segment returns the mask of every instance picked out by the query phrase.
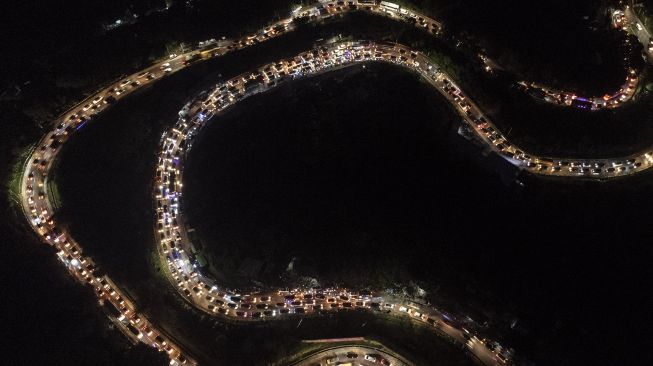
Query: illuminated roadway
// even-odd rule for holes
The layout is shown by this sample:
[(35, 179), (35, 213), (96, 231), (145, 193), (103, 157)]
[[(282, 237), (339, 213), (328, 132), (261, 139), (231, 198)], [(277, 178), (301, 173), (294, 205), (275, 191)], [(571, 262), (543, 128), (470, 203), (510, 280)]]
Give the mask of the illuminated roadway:
[[(157, 192), (158, 239), (162, 260), (169, 263), (170, 277), (183, 296), (203, 311), (249, 321), (294, 313), (298, 314), (350, 308), (365, 308), (375, 311), (388, 311), (407, 316), (431, 326), (436, 331), (455, 342), (466, 345), (477, 358), (487, 365), (502, 363), (507, 354), (502, 347), (480, 336), (454, 316), (442, 310), (416, 304), (384, 294), (371, 294), (343, 289), (295, 290), (288, 292), (273, 291), (262, 294), (237, 294), (221, 288), (211, 280), (194, 271), (188, 253), (192, 254), (177, 200), (181, 193), (181, 170), (185, 151), (178, 145), (188, 136), (195, 133), (214, 114), (252, 94), (267, 90), (287, 80), (328, 71), (366, 61), (388, 62), (417, 72), (443, 95), (462, 117), (464, 122), (487, 149), (500, 155), (509, 163), (534, 174), (555, 176), (602, 179), (633, 174), (650, 168), (653, 158), (648, 151), (613, 159), (572, 159), (540, 157), (528, 153), (509, 142), (455, 82), (424, 55), (400, 45), (369, 42), (351, 42), (344, 44), (334, 44), (304, 53), (294, 58), (267, 65), (218, 85), (205, 97), (190, 103), (175, 127), (162, 136), (161, 153), (157, 177), (162, 188)], [(81, 247), (69, 234), (59, 230), (52, 217), (53, 209), (47, 189), (50, 170), (63, 144), (97, 114), (133, 91), (166, 75), (185, 68), (192, 57), (207, 58), (216, 57), (266, 40), (294, 29), (293, 17), (272, 24), (253, 35), (233, 41), (223, 41), (165, 60), (115, 82), (92, 95), (62, 115), (32, 150), (24, 168), (21, 186), (22, 206), (25, 217), (42, 240), (57, 249), (57, 255), (77, 281), (93, 285), (99, 302), (104, 304), (111, 318), (126, 335), (135, 342), (143, 342), (169, 354), (172, 364), (194, 364), (195, 360), (185, 352), (177, 342), (139, 313), (136, 305), (105, 275), (101, 275), (92, 259), (84, 255)], [(436, 34), (442, 25), (421, 15), (415, 15), (417, 24)], [(361, 6), (369, 10), (389, 14), (402, 14), (401, 9), (389, 10), (377, 4)], [(334, 1), (323, 5), (335, 8), (319, 16), (324, 17), (344, 10)], [(315, 6), (301, 11), (321, 14)]]
[(327, 365), (348, 365), (346, 364), (361, 366), (389, 365), (396, 366), (412, 366), (414, 365), (394, 354), (389, 353), (387, 350), (357, 345), (344, 345), (342, 346), (334, 347), (317, 352), (297, 362), (293, 363), (288, 366), (304, 366)]
[(624, 28), (624, 30), (635, 35), (643, 46), (649, 62), (653, 64), (653, 38), (648, 29), (639, 18), (634, 9), (635, 5), (633, 0), (629, 0), (629, 3), (621, 13), (624, 17), (623, 24), (619, 24)]

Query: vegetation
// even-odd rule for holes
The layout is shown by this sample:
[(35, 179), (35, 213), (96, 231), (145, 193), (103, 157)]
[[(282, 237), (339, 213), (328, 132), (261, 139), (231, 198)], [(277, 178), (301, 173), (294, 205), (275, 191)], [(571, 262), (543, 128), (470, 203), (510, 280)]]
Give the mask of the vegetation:
[(100, 312), (91, 290), (75, 283), (56, 259), (52, 249), (42, 244), (27, 226), (18, 201), (18, 192), (22, 170), (30, 146), (24, 145), (20, 148), (30, 129), (29, 125), (20, 125), (21, 119), (12, 119), (10, 114), (2, 117), (2, 125), (8, 127), (17, 122), (15, 129), (9, 128), (2, 134), (0, 161), (0, 179), (3, 188), (0, 192), (0, 216), (4, 217), (0, 224), (0, 235), (3, 239), (3, 254), (0, 260), (0, 276), (3, 280), (3, 290), (6, 298), (12, 301), (3, 301), (2, 310), (4, 319), (3, 330), (4, 343), (11, 348), (3, 353), (3, 362), (10, 364), (33, 365), (39, 364), (96, 365), (128, 365), (135, 364), (147, 366), (161, 365), (167, 358), (147, 347), (131, 345), (111, 324), (104, 314)]
[[(100, 264), (137, 302), (150, 317), (189, 344), (197, 345), (192, 351), (204, 359), (224, 358), (221, 349), (239, 349), (230, 336), (224, 340), (218, 336), (220, 327), (205, 315), (195, 314), (161, 276), (160, 264), (150, 259), (148, 267), (147, 258), (152, 258), (152, 220), (150, 183), (154, 169), (154, 155), (162, 129), (171, 124), (177, 110), (183, 103), (187, 95), (191, 95), (220, 79), (248, 69), (267, 59), (271, 61), (287, 55), (293, 55), (307, 48), (304, 33), (297, 33), (281, 41), (286, 47), (280, 49), (279, 44), (261, 45), (248, 51), (196, 66), (135, 95), (116, 105), (78, 132), (74, 139), (65, 145), (55, 179), (58, 183), (64, 204), (58, 215), (68, 226), (73, 236), (80, 241), (88, 254), (97, 259)], [(229, 70), (230, 75), (218, 76), (214, 70)], [(216, 346), (216, 336), (218, 341), (227, 342), (224, 346)], [(287, 341), (282, 337), (273, 337), (281, 343)], [(236, 325), (226, 323), (229, 330)], [(270, 349), (284, 350), (276, 345)], [(108, 232), (107, 228), (122, 228)], [(236, 360), (243, 354), (233, 354)], [(85, 217), (83, 223), (75, 219)], [(264, 353), (262, 357), (274, 358)]]
[[(650, 237), (649, 226), (639, 214), (651, 203), (640, 193), (651, 189), (647, 176), (604, 184), (582, 185), (526, 179), (526, 189), (502, 186), (492, 163), (457, 134), (458, 120), (434, 91), (419, 86), (415, 76), (370, 63), (364, 73), (359, 67), (328, 76), (336, 81), (312, 80), (256, 98), (212, 123), (220, 134), (204, 137), (222, 149), (208, 156), (223, 186), (209, 185), (196, 173), (197, 191), (205, 187), (208, 207), (221, 210), (204, 224), (194, 217), (192, 225), (215, 225), (223, 236), (202, 235), (214, 269), (237, 272), (245, 251), (271, 265), (262, 278), (273, 284), (293, 253), (298, 255), (296, 270), (283, 279), (297, 282), (308, 276), (334, 283), (407, 290), (418, 285), (427, 290), (429, 302), (486, 314), (488, 309), (502, 309), (489, 317), (513, 346), (547, 361), (589, 363), (587, 349), (599, 360), (627, 358), (628, 354), (606, 354), (608, 349), (632, 349), (629, 337), (603, 345), (606, 323), (637, 330), (633, 320), (645, 304), (629, 287), (647, 278), (644, 261), (652, 255), (641, 238)], [(358, 312), (304, 319), (265, 323), (252, 327), (209, 317), (190, 309), (163, 278), (152, 253), (151, 181), (158, 138), (188, 97), (218, 81), (263, 63), (295, 54), (310, 47), (315, 39), (339, 34), (401, 41), (429, 51), (495, 118), (505, 132), (527, 147), (553, 154), (589, 151), (596, 155), (619, 152), (651, 140), (649, 95), (642, 94), (642, 103), (615, 112), (584, 115), (540, 105), (507, 89), (507, 79), (483, 75), (469, 57), (473, 46), (456, 48), (401, 24), (356, 14), (315, 26), (306, 24), (299, 32), (218, 60), (198, 64), (126, 99), (88, 125), (65, 146), (56, 178), (63, 204), (59, 216), (88, 253), (129, 292), (152, 319), (191, 346), (198, 358), (243, 364), (265, 364), (295, 352), (302, 338), (354, 335), (369, 336), (425, 364), (468, 362), (456, 350), (411, 322)], [(47, 45), (37, 42), (4, 61), (25, 60), (26, 64), (3, 68), (2, 125), (4, 133), (0, 144), (2, 181), (15, 192), (24, 154), (54, 116), (100, 85), (176, 49), (184, 42), (239, 33), (245, 13), (255, 26), (274, 17), (279, 4), (272, 2), (234, 2), (227, 11), (217, 2), (193, 9), (180, 5), (168, 12), (145, 17), (134, 25), (103, 34), (99, 31), (62, 33), (60, 41)], [(111, 331), (86, 290), (69, 280), (48, 248), (37, 244), (32, 234), (25, 234), (23, 217), (8, 205), (3, 210), (2, 233), (8, 233), (2, 277), (18, 279), (6, 288), (18, 302), (6, 306), (10, 318), (33, 314), (24, 328), (10, 327), (16, 364), (85, 364), (103, 357), (111, 364), (148, 364), (147, 358)], [(565, 76), (545, 59), (509, 62), (514, 55), (505, 53), (502, 60), (508, 65), (541, 65), (520, 72), (535, 79), (549, 73)], [(252, 172), (226, 180), (238, 158), (248, 158)], [(53, 348), (46, 359), (29, 347), (35, 343)], [(278, 149), (274, 164), (264, 164), (267, 149)], [(575, 264), (589, 260), (588, 272), (578, 275)], [(382, 103), (373, 90), (393, 90)], [(189, 208), (202, 211), (202, 202), (189, 202)], [(515, 317), (521, 321), (515, 330), (506, 325)], [(616, 315), (604, 320), (605, 308), (614, 309)], [(61, 328), (77, 347), (58, 336)], [(583, 79), (570, 84), (589, 90)], [(598, 124), (601, 138), (590, 137)], [(585, 289), (581, 280), (598, 285)], [(591, 339), (590, 347), (578, 339)], [(292, 144), (279, 143), (290, 136)]]
[[(614, 51), (620, 49), (623, 41), (623, 35), (610, 29), (609, 8), (615, 3), (610, 1), (569, 3), (563, 0), (555, 0), (543, 2), (526, 2), (515, 0), (503, 1), (499, 7), (495, 1), (464, 0), (453, 2), (444, 2), (428, 0), (410, 0), (417, 8), (422, 9), (444, 23), (446, 30), (465, 46), (473, 45), (482, 49), (493, 59), (505, 68), (527, 80), (539, 81), (560, 88), (571, 89), (584, 94), (600, 95), (606, 90), (614, 90), (620, 85), (625, 74), (622, 69), (622, 53)], [(563, 13), (551, 9), (566, 9)]]
[(649, 31), (649, 32), (653, 33), (653, 2), (649, 1), (637, 1), (637, 5), (634, 8), (642, 21)]

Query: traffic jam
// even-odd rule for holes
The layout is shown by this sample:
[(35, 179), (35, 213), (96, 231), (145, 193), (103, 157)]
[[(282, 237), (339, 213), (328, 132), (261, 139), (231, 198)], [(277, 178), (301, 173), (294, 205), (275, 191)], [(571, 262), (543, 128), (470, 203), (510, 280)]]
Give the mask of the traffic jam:
[[(366, 302), (352, 295), (339, 295), (337, 290), (323, 292), (324, 298), (304, 298), (304, 293), (297, 293), (298, 299), (288, 303), (284, 295), (276, 295), (253, 297), (222, 290), (195, 270), (192, 247), (188, 246), (180, 216), (182, 160), (186, 150), (192, 145), (192, 138), (203, 124), (214, 115), (247, 96), (265, 90), (284, 81), (363, 61), (384, 61), (413, 69), (421, 74), (447, 98), (484, 142), (511, 163), (536, 174), (571, 177), (606, 178), (627, 175), (650, 168), (653, 158), (653, 151), (617, 159), (556, 159), (532, 156), (513, 146), (463, 93), (458, 86), (423, 55), (400, 45), (366, 42), (353, 42), (314, 49), (291, 59), (270, 64), (221, 84), (206, 97), (185, 109), (184, 115), (171, 130), (164, 134), (157, 173), (157, 232), (160, 238), (160, 247), (174, 279), (186, 298), (192, 299), (209, 312), (249, 319), (254, 319), (335, 308), (375, 307), (372, 301)], [(155, 329), (142, 315), (138, 315), (134, 306), (105, 275), (100, 276), (94, 262), (82, 253), (81, 247), (56, 226), (47, 186), (48, 173), (62, 145), (77, 131), (84, 127), (93, 117), (132, 92), (188, 65), (195, 59), (215, 57), (255, 44), (293, 29), (292, 17), (269, 26), (254, 34), (233, 41), (207, 42), (188, 52), (159, 62), (142, 71), (120, 79), (87, 98), (57, 120), (32, 151), (25, 167), (22, 184), (23, 210), (36, 233), (57, 250), (57, 255), (77, 280), (93, 285), (100, 303), (106, 304), (123, 331), (134, 340), (143, 342), (169, 354), (172, 364), (194, 363), (180, 348)], [(328, 16), (351, 9), (364, 9), (404, 18), (415, 19), (415, 23), (433, 33), (439, 32), (442, 26), (433, 20), (389, 2), (359, 1), (324, 2), (299, 13)], [(250, 308), (239, 306), (250, 302), (246, 299), (252, 299)], [(379, 308), (387, 305), (379, 301)]]
[[(535, 98), (545, 102), (565, 106), (569, 106), (581, 109), (591, 110), (610, 109), (620, 107), (624, 103), (632, 99), (640, 82), (640, 79), (635, 70), (627, 67), (625, 81), (615, 92), (610, 93), (606, 93), (602, 96), (587, 97), (578, 95), (573, 92), (558, 90), (544, 86), (534, 82), (521, 81), (516, 84)], [(624, 32), (629, 35), (631, 31), (628, 20), (623, 10), (616, 9), (612, 12), (611, 16), (613, 28)]]
[[(33, 217), (33, 222), (38, 229), (43, 239), (55, 249), (57, 257), (63, 263), (74, 278), (81, 283), (90, 285), (94, 290), (99, 303), (117, 326), (135, 342), (142, 342), (168, 354), (171, 359), (171, 365), (179, 365), (187, 363), (188, 359), (182, 352), (180, 348), (166, 336), (162, 334), (142, 315), (138, 314), (134, 305), (119, 289), (108, 276), (104, 275), (90, 257), (84, 256), (80, 246), (70, 237), (56, 227), (48, 209), (45, 200), (39, 199), (42, 201)], [(32, 176), (31, 181), (41, 183), (42, 175)]]
[(320, 1), (319, 5), (298, 9), (294, 12), (295, 16), (303, 17), (307, 16), (317, 18), (341, 14), (349, 11), (362, 10), (376, 13), (380, 15), (385, 15), (396, 19), (410, 22), (414, 22), (415, 26), (423, 29), (432, 34), (439, 34), (442, 30), (442, 24), (439, 22), (425, 15), (410, 9), (405, 8), (395, 3), (385, 1), (367, 0), (351, 0), (349, 1)]
[(154, 186), (159, 251), (169, 270), (169, 278), (177, 287), (181, 295), (198, 308), (210, 314), (227, 316), (251, 321), (262, 320), (292, 314), (320, 314), (324, 312), (352, 309), (366, 309), (402, 313), (437, 328), (462, 343), (466, 343), (473, 352), (493, 355), (482, 357), (490, 360), (489, 364), (509, 362), (510, 352), (500, 347), (495, 347), (496, 352), (476, 345), (497, 344), (474, 335), (471, 330), (457, 325), (452, 316), (444, 316), (433, 309), (404, 305), (402, 299), (392, 303), (384, 299), (388, 296), (333, 288), (281, 290), (268, 292), (242, 291), (221, 287), (212, 279), (202, 273), (196, 256), (197, 252), (188, 237), (182, 214), (182, 182), (184, 161), (195, 137), (211, 118), (238, 102), (254, 94), (266, 91), (286, 81), (331, 70), (358, 62), (380, 60), (416, 69), (423, 64), (430, 74), (443, 87), (457, 88), (416, 52), (395, 44), (379, 44), (371, 42), (346, 42), (317, 48), (292, 58), (265, 65), (252, 72), (242, 74), (218, 85), (209, 91), (203, 92), (179, 112), (180, 117), (174, 126), (162, 135)]
[(517, 83), (521, 88), (535, 98), (544, 101), (548, 103), (590, 110), (611, 109), (618, 107), (631, 99), (634, 95), (639, 83), (639, 78), (634, 69), (629, 69), (626, 78), (625, 83), (616, 91), (612, 93), (607, 93), (600, 97), (588, 97), (580, 96), (572, 92), (558, 90), (547, 87), (534, 82), (521, 81)]
[(142, 314), (138, 314), (135, 306), (106, 275), (101, 272), (90, 257), (83, 255), (81, 247), (68, 235), (57, 227), (53, 215), (54, 210), (47, 193), (48, 174), (61, 147), (74, 133), (82, 128), (96, 115), (121, 98), (133, 91), (164, 75), (169, 70), (178, 69), (184, 66), (180, 60), (172, 60), (118, 81), (82, 102), (62, 117), (53, 129), (46, 134), (32, 151), (29, 161), (26, 165), (23, 180), (23, 209), (33, 228), (45, 242), (55, 248), (57, 256), (76, 280), (93, 287), (99, 303), (108, 314), (117, 327), (134, 342), (142, 342), (168, 354), (171, 360), (171, 365), (195, 364), (175, 343), (155, 328)]

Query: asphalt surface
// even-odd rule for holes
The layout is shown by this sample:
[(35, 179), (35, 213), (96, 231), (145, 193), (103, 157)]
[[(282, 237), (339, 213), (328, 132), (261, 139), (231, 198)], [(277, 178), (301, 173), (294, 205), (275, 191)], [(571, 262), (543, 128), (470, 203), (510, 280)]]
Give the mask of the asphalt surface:
[(354, 345), (349, 346), (343, 345), (344, 346), (335, 347), (315, 353), (304, 359), (289, 366), (310, 366), (325, 365), (376, 366), (380, 365), (389, 366), (412, 366), (414, 365), (392, 354), (385, 350), (369, 347)]
[(157, 209), (157, 235), (161, 260), (168, 263), (170, 279), (183, 297), (197, 308), (210, 314), (235, 318), (244, 321), (263, 321), (294, 314), (302, 316), (357, 308), (394, 313), (426, 324), (456, 344), (465, 345), (472, 355), (486, 365), (499, 365), (510, 360), (510, 352), (498, 343), (475, 332), (476, 324), (458, 321), (465, 316), (455, 316), (426, 305), (419, 305), (387, 293), (370, 293), (337, 288), (274, 290), (236, 290), (225, 288), (199, 271), (192, 244), (188, 238), (181, 202), (184, 160), (194, 138), (210, 118), (251, 95), (269, 90), (287, 81), (369, 61), (387, 62), (416, 71), (446, 97), (473, 126), (480, 112), (453, 82), (422, 54), (399, 44), (381, 44), (366, 41), (337, 43), (308, 51), (292, 58), (265, 65), (256, 70), (242, 74), (216, 86), (189, 103), (179, 112), (180, 116), (176, 124), (161, 137), (159, 162), (156, 174), (155, 201)]
[(645, 27), (643, 23), (634, 10), (635, 5), (633, 0), (630, 0), (628, 4), (623, 11), (617, 11), (613, 18), (621, 16), (623, 20), (619, 22), (619, 25), (626, 31), (636, 36), (643, 46), (648, 58), (649, 63), (653, 63), (653, 43), (651, 43), (653, 39), (647, 27)]
[[(220, 84), (186, 106), (180, 113), (179, 122), (162, 137), (157, 180), (157, 233), (162, 261), (169, 263), (170, 278), (183, 296), (199, 309), (218, 316), (228, 316), (245, 321), (255, 321), (293, 314), (306, 314), (339, 309), (364, 308), (374, 311), (388, 311), (407, 316), (430, 325), (438, 332), (457, 343), (465, 344), (473, 355), (486, 365), (509, 363), (510, 352), (496, 342), (487, 339), (475, 331), (476, 326), (442, 310), (396, 298), (389, 294), (372, 294), (343, 289), (301, 289), (238, 293), (223, 288), (194, 270), (193, 252), (184, 227), (179, 200), (181, 193), (183, 161), (186, 151), (192, 145), (185, 140), (196, 133), (208, 119), (236, 102), (256, 93), (268, 90), (287, 80), (328, 71), (366, 61), (388, 62), (417, 72), (443, 95), (459, 113), (468, 129), (486, 146), (486, 151), (497, 153), (512, 164), (531, 173), (569, 178), (595, 178), (602, 179), (633, 174), (649, 168), (653, 162), (653, 150), (614, 159), (565, 159), (532, 156), (510, 143), (452, 79), (421, 53), (396, 44), (379, 44), (372, 42), (351, 42), (331, 45), (303, 53), (295, 58), (268, 65)], [(112, 320), (135, 342), (143, 342), (169, 354), (172, 365), (197, 363), (176, 342), (139, 313), (136, 305), (105, 275), (99, 275), (98, 267), (71, 236), (57, 228), (52, 216), (54, 211), (48, 192), (48, 177), (61, 145), (96, 115), (133, 91), (200, 60), (220, 56), (272, 38), (294, 29), (293, 16), (309, 16), (318, 19), (355, 8), (402, 19), (415, 19), (415, 24), (436, 35), (441, 29), (441, 24), (427, 17), (388, 3), (367, 4), (360, 0), (351, 2), (327, 2), (317, 6), (301, 9), (292, 16), (241, 39), (216, 42), (211, 40), (184, 54), (161, 60), (146, 69), (121, 79), (90, 96), (61, 116), (33, 149), (25, 164), (21, 186), (22, 204), (25, 217), (42, 240), (57, 249), (57, 255), (75, 279), (94, 286), (99, 302), (104, 303)]]

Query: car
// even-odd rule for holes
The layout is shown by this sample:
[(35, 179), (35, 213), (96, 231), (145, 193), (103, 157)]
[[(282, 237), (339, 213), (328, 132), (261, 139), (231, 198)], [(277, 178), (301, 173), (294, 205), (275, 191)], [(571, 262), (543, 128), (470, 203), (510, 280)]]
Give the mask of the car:
[(146, 326), (143, 328), (143, 332), (144, 332), (149, 336), (147, 337), (152, 336), (153, 332), (148, 326)]
[(167, 344), (163, 338), (159, 335), (157, 335), (154, 340), (155, 340), (156, 343), (162, 346), (165, 346)]
[[(122, 306), (120, 309), (120, 311), (124, 314), (128, 314), (132, 311), (125, 306)], [(110, 287), (109, 289), (111, 290)]]
[(141, 339), (143, 336), (141, 332), (136, 328), (133, 325), (129, 324), (128, 323), (127, 327), (129, 331), (139, 339)]
[(358, 354), (357, 354), (353, 352), (348, 352), (346, 355), (347, 358), (358, 358)]
[(364, 356), (364, 360), (373, 362), (377, 362), (377, 358), (369, 354), (367, 354)]
[(130, 320), (133, 324), (137, 324), (141, 322), (140, 316), (139, 318), (137, 315), (134, 315)]

